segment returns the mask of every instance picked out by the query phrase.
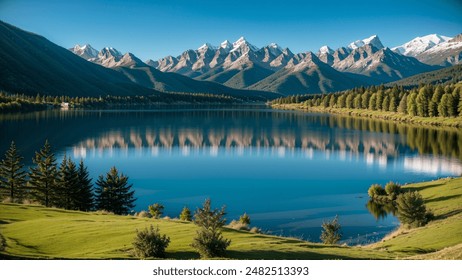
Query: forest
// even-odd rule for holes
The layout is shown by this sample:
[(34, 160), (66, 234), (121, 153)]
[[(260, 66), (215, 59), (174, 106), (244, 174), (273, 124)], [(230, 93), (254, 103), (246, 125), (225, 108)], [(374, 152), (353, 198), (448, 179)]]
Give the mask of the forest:
[(318, 95), (300, 95), (281, 98), (272, 101), (270, 105), (279, 104), (303, 103), (305, 107), (337, 108), (362, 109), (375, 111), (394, 112), (412, 116), (427, 117), (453, 117), (462, 116), (462, 86), (460, 84), (440, 85), (424, 84), (411, 89), (405, 89), (404, 87), (396, 85), (390, 88), (383, 86), (362, 87), (335, 93)]

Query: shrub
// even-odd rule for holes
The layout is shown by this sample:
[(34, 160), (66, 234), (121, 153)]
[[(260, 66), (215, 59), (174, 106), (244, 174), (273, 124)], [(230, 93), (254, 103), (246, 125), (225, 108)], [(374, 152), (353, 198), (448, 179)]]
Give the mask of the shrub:
[(250, 225), (251, 221), (250, 222), (250, 217), (245, 213), (242, 215), (241, 215), (239, 219), (240, 223), (248, 225)]
[(136, 216), (142, 218), (150, 218), (151, 216), (148, 212), (143, 210), (144, 211), (140, 211)]
[(401, 187), (399, 184), (392, 182), (390, 182), (385, 185), (385, 191), (390, 198), (395, 199), (401, 192)]
[(158, 226), (155, 230), (151, 224), (150, 229), (146, 228), (140, 231), (136, 229), (136, 235), (133, 243), (135, 256), (142, 259), (153, 257), (161, 258), (165, 257), (165, 250), (170, 242), (170, 238), (165, 235), (161, 235)]
[(376, 184), (372, 185), (371, 186), (368, 190), (368, 194), (370, 198), (373, 198), (384, 195), (386, 194), (385, 190), (380, 185)]
[(251, 233), (261, 233), (262, 231), (260, 228), (256, 227), (252, 227), (250, 230)]
[(162, 204), (156, 203), (152, 205), (147, 206), (152, 217), (156, 219), (160, 218), (161, 217), (163, 213), (164, 207)]
[(427, 217), (428, 219), (426, 208), (422, 196), (416, 191), (412, 192), (408, 192), (398, 195), (397, 199), (397, 203), (398, 217), (401, 223), (410, 227), (419, 227), (425, 225), (427, 222)]
[(198, 208), (195, 213), (194, 223), (200, 227), (191, 245), (200, 255), (203, 258), (223, 257), (226, 252), (226, 248), (230, 245), (231, 241), (222, 237), (221, 227), (223, 227), (226, 221), (224, 218), (225, 213), (225, 209), (224, 205), (220, 210), (217, 209), (211, 210), (211, 202), (208, 198), (204, 203), (202, 208)]
[(182, 210), (182, 211), (179, 216), (180, 220), (185, 221), (191, 221), (192, 219), (191, 212), (189, 208), (185, 206)]
[(232, 220), (228, 226), (227, 227), (237, 230), (243, 230), (248, 231), (250, 230), (248, 226), (248, 224), (243, 223), (240, 221)]
[(341, 230), (341, 226), (338, 221), (338, 216), (337, 216), (331, 221), (327, 221), (323, 222), (322, 226), (323, 230), (320, 237), (324, 244), (335, 244), (341, 239), (342, 235)]

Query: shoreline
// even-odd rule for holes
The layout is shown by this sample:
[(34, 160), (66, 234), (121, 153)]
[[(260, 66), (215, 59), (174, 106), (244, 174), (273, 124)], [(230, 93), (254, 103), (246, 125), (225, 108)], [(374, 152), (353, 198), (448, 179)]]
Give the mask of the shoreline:
[(301, 103), (293, 103), (289, 104), (270, 104), (269, 106), (274, 109), (289, 110), (295, 110), (309, 112), (327, 113), (331, 114), (365, 118), (369, 118), (387, 121), (391, 121), (400, 123), (422, 125), (436, 127), (441, 127), (462, 128), (462, 117), (447, 118), (443, 117), (423, 117), (411, 116), (393, 112), (388, 112), (376, 111), (361, 109), (332, 108), (314, 107), (309, 107), (305, 106)]

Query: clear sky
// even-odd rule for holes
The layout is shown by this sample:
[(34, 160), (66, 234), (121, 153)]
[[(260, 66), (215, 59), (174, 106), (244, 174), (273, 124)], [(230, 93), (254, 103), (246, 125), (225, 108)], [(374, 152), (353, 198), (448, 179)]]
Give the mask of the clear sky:
[(0, 19), (21, 28), (44, 36), (58, 45), (68, 48), (76, 44), (84, 44), (89, 43), (98, 50), (106, 46), (112, 46), (122, 52), (131, 52), (143, 59), (158, 59), (168, 55), (178, 55), (186, 49), (195, 49), (207, 42), (216, 45), (227, 39), (233, 42), (243, 35), (250, 42), (259, 47), (275, 42), (284, 47), (289, 47), (293, 52), (316, 51), (323, 45), (328, 45), (333, 49), (347, 45), (354, 40), (361, 39), (377, 34), (385, 46), (395, 47), (416, 37), (435, 33), (447, 36), (454, 36), (462, 32), (462, 0), (456, 0), (327, 0), (316, 1), (304, 0), (286, 0), (282, 1), (260, 0), (236, 0), (232, 1), (208, 0), (133, 0), (129, 1), (115, 0), (0, 0)]

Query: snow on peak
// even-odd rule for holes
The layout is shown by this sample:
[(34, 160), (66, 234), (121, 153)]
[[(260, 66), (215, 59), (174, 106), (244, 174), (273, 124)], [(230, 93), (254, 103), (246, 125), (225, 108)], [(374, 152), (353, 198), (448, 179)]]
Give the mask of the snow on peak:
[(222, 48), (226, 50), (228, 50), (232, 49), (233, 45), (227, 40), (226, 40), (220, 44), (220, 48)]
[(72, 52), (86, 59), (89, 59), (97, 57), (98, 53), (98, 52), (96, 49), (92, 48), (90, 44), (86, 44), (82, 46), (81, 46), (78, 44), (73, 47), (75, 48), (70, 49)]
[(269, 48), (278, 49), (281, 51), (284, 50), (276, 43), (272, 43), (268, 45)]
[(410, 41), (402, 45), (392, 48), (392, 50), (401, 54), (408, 56), (412, 56), (414, 57), (432, 48), (437, 45), (451, 40), (451, 37), (444, 36), (436, 34), (432, 34), (420, 37), (417, 37)]
[(122, 53), (115, 49), (116, 48), (110, 47), (106, 47), (102, 49), (100, 53), (105, 54), (111, 54), (113, 56), (122, 56)]
[(373, 35), (368, 38), (362, 40), (358, 40), (353, 42), (348, 45), (348, 48), (352, 50), (359, 48), (365, 45), (369, 44), (377, 48), (377, 49), (381, 49), (384, 48), (384, 47), (379, 38), (377, 35)]
[[(258, 48), (249, 43), (244, 37), (240, 37), (237, 41), (233, 43), (233, 49), (230, 51), (232, 52), (237, 50), (243, 47), (245, 47), (253, 51), (257, 51), (258, 49)], [(247, 49), (246, 52), (248, 51)]]
[(211, 50), (216, 50), (217, 48), (213, 46), (209, 43), (205, 43), (205, 44), (198, 48), (198, 51), (210, 49)]
[(323, 46), (319, 49), (319, 53), (322, 54), (333, 54), (334, 52), (331, 48), (326, 45), (324, 46)]

